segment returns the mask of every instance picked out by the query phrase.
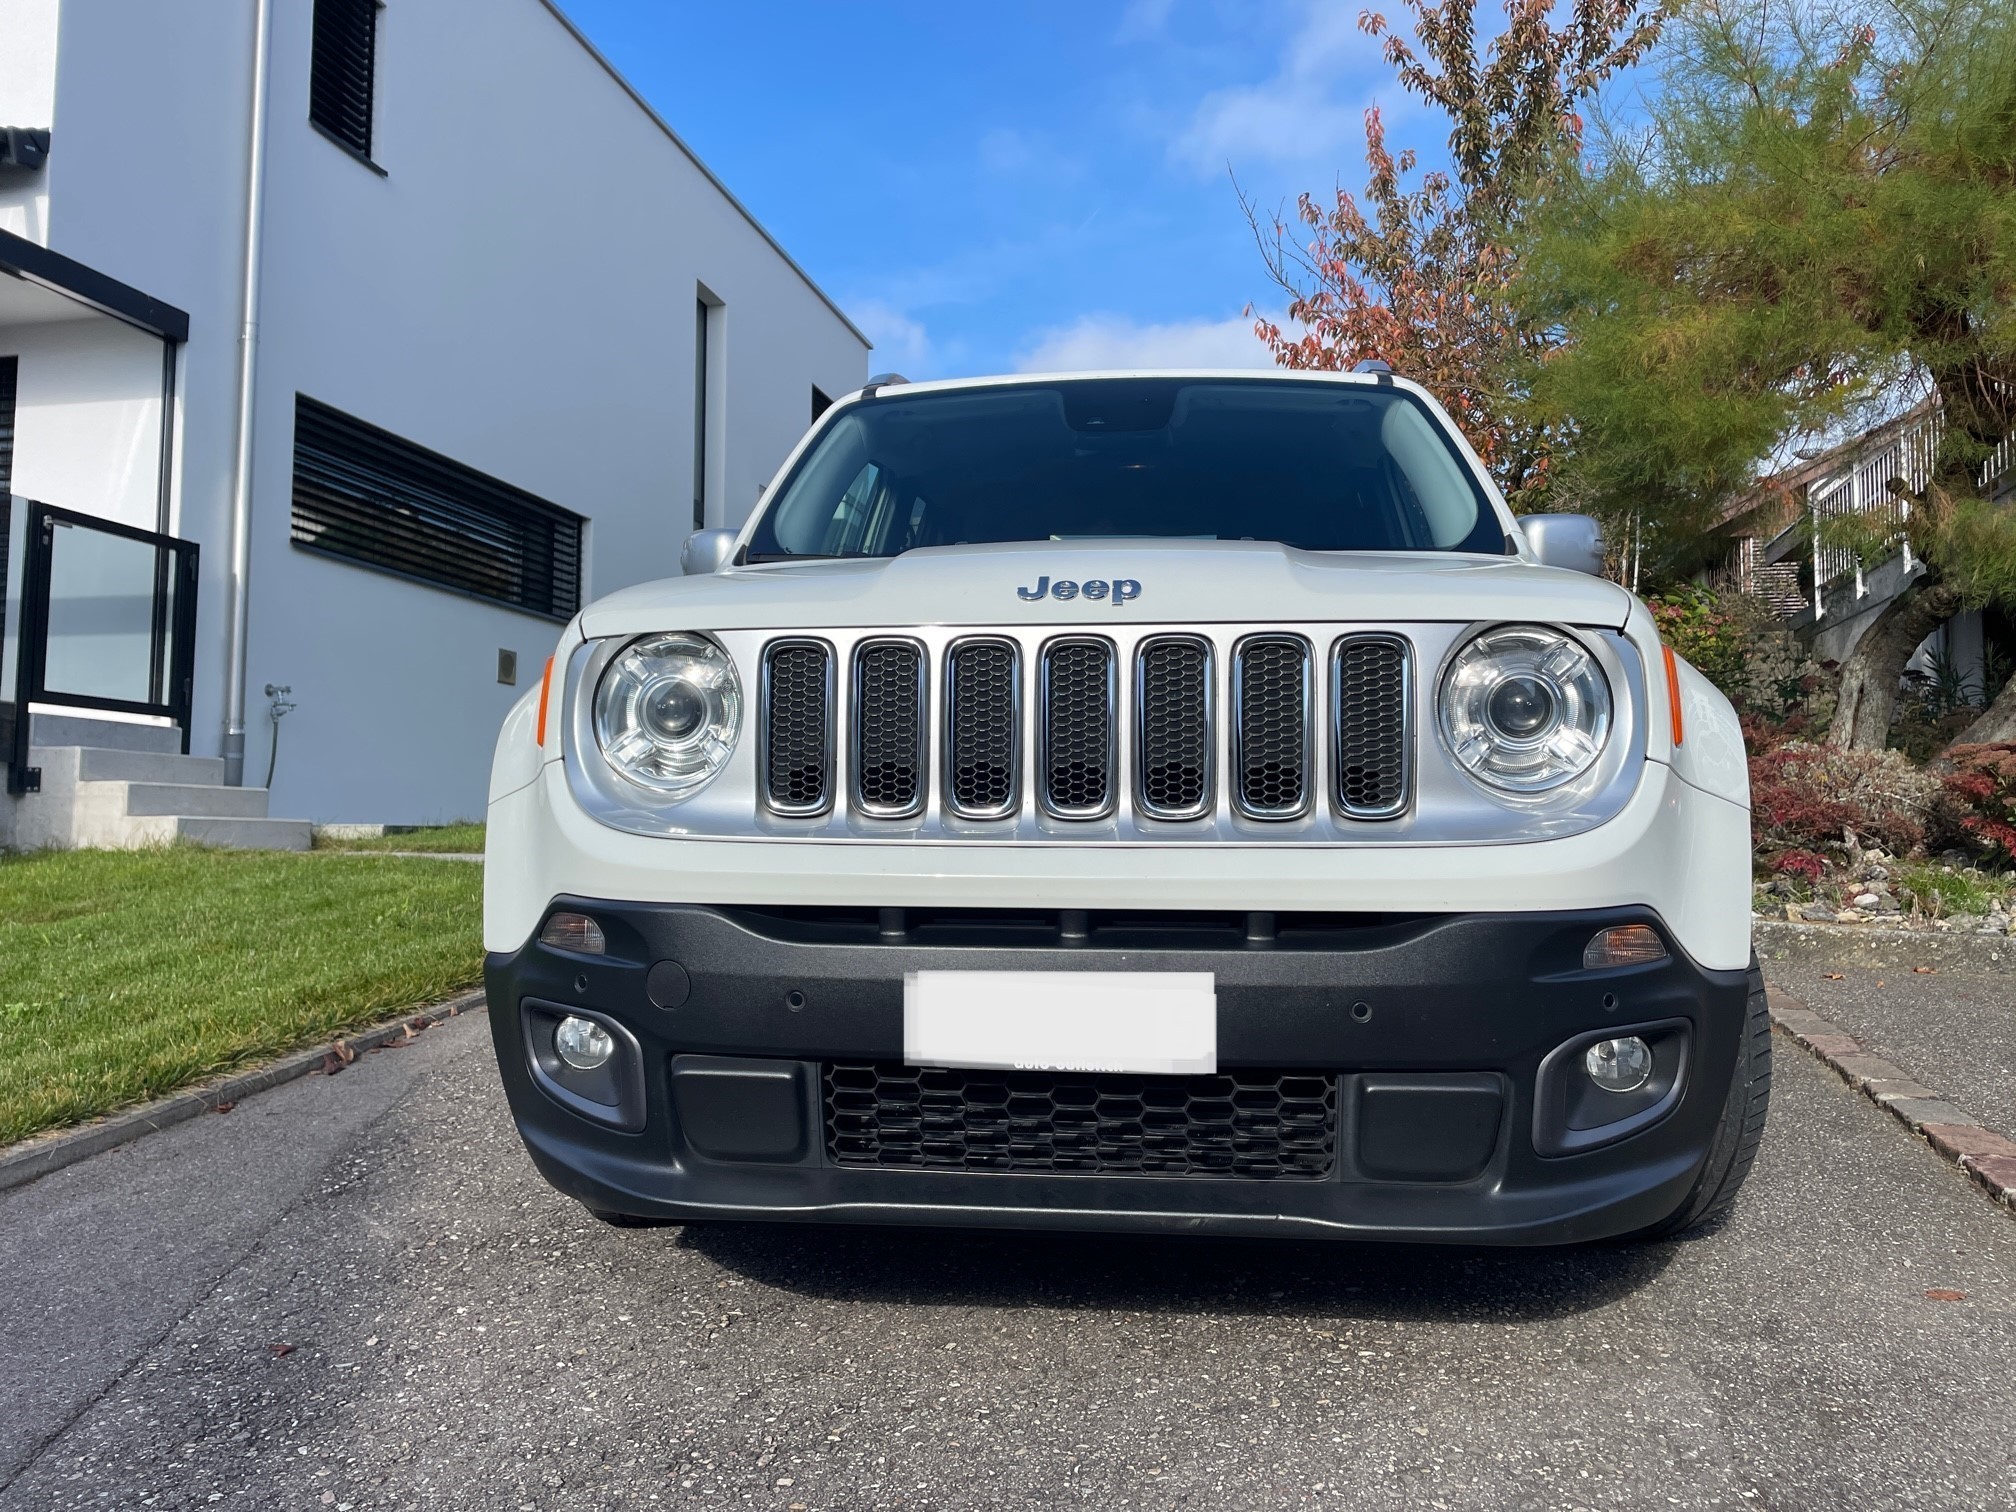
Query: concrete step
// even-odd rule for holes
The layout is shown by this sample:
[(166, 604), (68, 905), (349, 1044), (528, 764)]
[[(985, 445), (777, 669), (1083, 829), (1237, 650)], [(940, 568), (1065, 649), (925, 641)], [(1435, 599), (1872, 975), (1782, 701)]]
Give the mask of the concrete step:
[(201, 818), (265, 819), (268, 811), (268, 789), (154, 782), (128, 782), (126, 786), (125, 812), (130, 816), (181, 816)]
[(176, 838), (208, 845), (239, 848), (298, 851), (308, 851), (312, 845), (312, 827), (309, 821), (261, 818), (223, 818), (179, 816), (171, 820)]
[(79, 746), (165, 754), (179, 754), (182, 748), (180, 731), (171, 726), (142, 724), (72, 715), (55, 715), (38, 711), (31, 715), (30, 746)]
[[(225, 766), (222, 758), (87, 747), (79, 751), (79, 780), (216, 785), (222, 786)], [(31, 762), (44, 764), (44, 753), (31, 751)]]

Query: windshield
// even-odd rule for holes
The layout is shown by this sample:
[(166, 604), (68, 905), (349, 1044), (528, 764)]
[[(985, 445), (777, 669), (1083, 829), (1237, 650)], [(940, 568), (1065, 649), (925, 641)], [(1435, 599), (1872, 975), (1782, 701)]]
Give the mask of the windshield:
[(804, 455), (755, 529), (747, 559), (758, 562), (800, 556), (888, 556), (925, 546), (1120, 537), (1272, 541), (1320, 551), (1429, 550), (1504, 553), (1506, 536), (1478, 483), (1429, 408), (1404, 390), (1386, 386), (1283, 380), (1144, 378), (1057, 381), (909, 394), (891, 389), (845, 409)]

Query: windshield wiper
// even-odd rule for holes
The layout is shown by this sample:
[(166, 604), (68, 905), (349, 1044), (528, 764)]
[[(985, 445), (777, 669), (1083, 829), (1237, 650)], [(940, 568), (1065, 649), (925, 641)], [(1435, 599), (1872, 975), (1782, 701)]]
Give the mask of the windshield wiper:
[(858, 552), (848, 553), (749, 552), (744, 559), (749, 564), (762, 564), (791, 561), (821, 561), (867, 559), (871, 554)]

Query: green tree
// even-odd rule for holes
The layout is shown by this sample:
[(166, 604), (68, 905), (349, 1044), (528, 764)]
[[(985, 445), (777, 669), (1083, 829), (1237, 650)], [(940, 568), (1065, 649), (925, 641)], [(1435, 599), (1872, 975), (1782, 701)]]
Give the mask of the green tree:
[[(1828, 9), (1758, 0), (1705, 0), (1669, 27), (1648, 122), (1632, 133), (1609, 132), (1598, 160), (1558, 173), (1527, 225), (1521, 303), (1563, 338), (1532, 383), (1539, 413), (1573, 429), (1576, 482), (1613, 515), (1638, 514), (1674, 546), (1697, 540), (1718, 506), (1753, 480), (1774, 449), (1846, 433), (1930, 390), (1942, 406), (1932, 483), (1906, 499), (1905, 529), (1925, 572), (1885, 609), (1848, 661), (1831, 741), (1867, 748), (1885, 744), (1904, 663), (1926, 635), (1963, 607), (2016, 603), (2016, 518), (1984, 500), (1977, 480), (1985, 457), (2016, 425), (2016, 6), (2009, 0), (1856, 0)], [(1896, 516), (1846, 523), (1840, 541), (1880, 555), (1895, 549)], [(2016, 729), (2016, 687), (1971, 735)]]

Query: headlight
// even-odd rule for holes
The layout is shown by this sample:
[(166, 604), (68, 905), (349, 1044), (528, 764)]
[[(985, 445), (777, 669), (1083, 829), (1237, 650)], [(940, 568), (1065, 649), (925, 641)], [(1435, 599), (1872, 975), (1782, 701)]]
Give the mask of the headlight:
[(1458, 763), (1483, 782), (1516, 793), (1536, 793), (1557, 787), (1588, 771), (1602, 752), (1611, 726), (1611, 694), (1602, 668), (1578, 642), (1561, 632), (1537, 626), (1503, 626), (1487, 631), (1470, 641), (1449, 666), (1440, 695), (1440, 723), (1445, 744)]
[(735, 747), (741, 724), (741, 689), (732, 661), (716, 644), (695, 634), (673, 633), (643, 637), (620, 652), (603, 673), (595, 696), (594, 723), (597, 741), (608, 764), (628, 780), (669, 799), (682, 799), (706, 784), (725, 766)]

